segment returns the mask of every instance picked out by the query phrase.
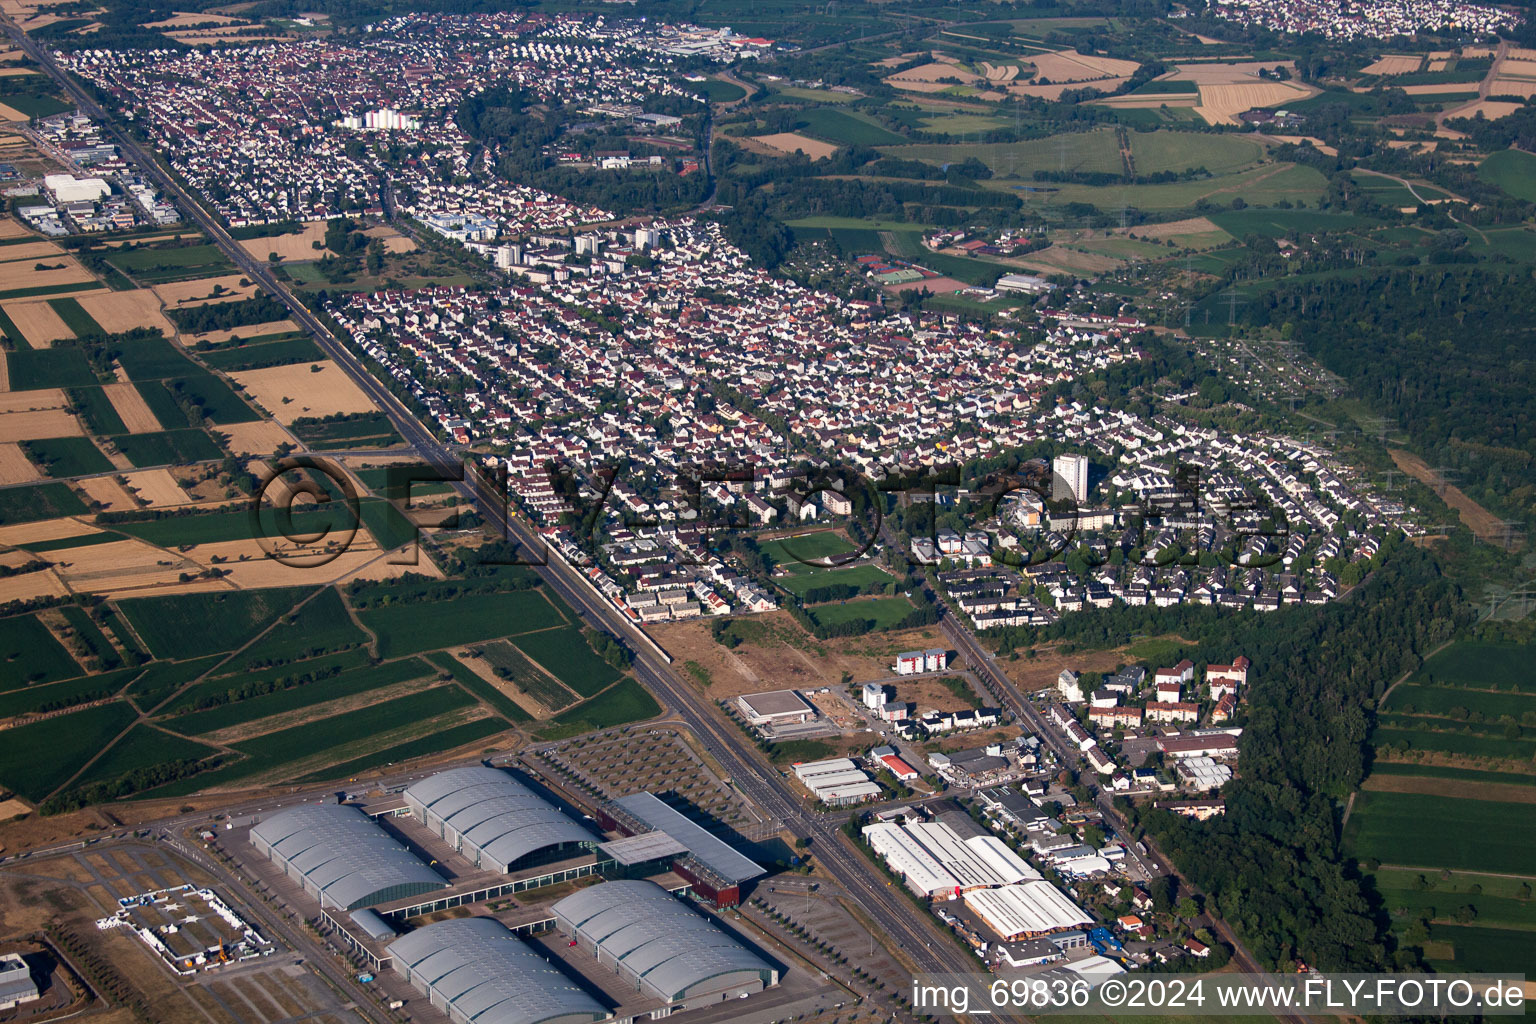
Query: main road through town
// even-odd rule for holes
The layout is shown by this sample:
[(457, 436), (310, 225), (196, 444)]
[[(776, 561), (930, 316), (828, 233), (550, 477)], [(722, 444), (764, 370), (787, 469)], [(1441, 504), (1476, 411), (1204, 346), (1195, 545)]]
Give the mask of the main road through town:
[[(733, 786), (799, 837), (811, 840), (815, 858), (884, 934), (876, 937), (893, 946), (920, 971), (970, 972), (978, 967), (927, 914), (919, 913), (831, 823), (808, 811), (782, 776), (749, 748), (744, 736), (727, 724), (654, 652), (648, 639), (557, 556), (536, 570), (546, 583), (588, 621), (624, 638), (635, 653), (635, 670), (640, 682), (665, 702), (695, 734), (727, 772)], [(212, 215), (137, 141), (8, 17), (0, 22), (16, 44), (52, 76), (84, 113), (100, 123), (127, 156), (162, 187), (241, 271), (289, 309), (291, 315), (388, 416), (396, 430), (423, 459), (438, 466), (453, 466), (458, 459), (406, 408), (316, 316), (275, 278), (269, 267), (238, 244)], [(522, 522), (500, 514), (506, 502), (487, 481), (471, 472), (456, 486), (482, 509), (488, 520), (507, 523), (509, 534), (527, 550), (537, 550), (540, 542)]]

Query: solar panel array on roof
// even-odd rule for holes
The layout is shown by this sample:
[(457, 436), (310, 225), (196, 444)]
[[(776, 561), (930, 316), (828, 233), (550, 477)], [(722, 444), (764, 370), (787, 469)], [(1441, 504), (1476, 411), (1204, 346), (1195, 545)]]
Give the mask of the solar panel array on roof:
[(557, 859), (591, 849), (599, 839), (548, 801), (504, 771), (479, 765), (454, 769), (428, 777), (407, 788), (403, 794), (412, 813), (478, 867), (509, 873), (515, 866)]
[(555, 903), (551, 909), (561, 930), (574, 938), (641, 991), (671, 1004), (757, 991), (778, 981), (777, 969), (660, 886), (648, 881), (615, 881), (588, 887)]
[(485, 917), (473, 917), (439, 922), (408, 934), (387, 947), (396, 969), (456, 1024), (585, 1024), (609, 1018), (609, 1011), (495, 919)]
[(766, 870), (652, 794), (641, 792), (619, 798), (613, 802), (643, 823), (659, 831), (664, 831), (686, 847), (693, 857), (730, 884), (736, 884), (764, 875)]
[(278, 864), (323, 906), (351, 910), (444, 888), (449, 884), (357, 807), (338, 804), (304, 804), (272, 815), (252, 828), (249, 839), (262, 854)]

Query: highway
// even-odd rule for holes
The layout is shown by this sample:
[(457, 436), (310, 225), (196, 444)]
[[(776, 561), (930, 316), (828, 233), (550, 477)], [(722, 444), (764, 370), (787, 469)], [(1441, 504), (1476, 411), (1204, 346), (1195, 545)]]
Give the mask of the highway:
[[(561, 559), (535, 569), (545, 582), (589, 622), (625, 639), (636, 654), (635, 669), (640, 682), (676, 713), (721, 764), (735, 788), (798, 837), (811, 839), (814, 859), (886, 933), (876, 937), (897, 948), (923, 971), (970, 971), (978, 967), (928, 915), (917, 912), (834, 826), (806, 811), (786, 781), (749, 746), (744, 738), (715, 714), (709, 703), (680, 680), (620, 612), (601, 598)], [(292, 317), (386, 414), (402, 437), (427, 463), (454, 466), (459, 459), (393, 395), (325, 325), (278, 281), (265, 263), (252, 257), (157, 161), (9, 19), (4, 20), (6, 31), (26, 53), (43, 66), (87, 115), (98, 121), (129, 158), (155, 180), (243, 272), (289, 309)], [(509, 534), (529, 550), (540, 550), (541, 542), (520, 522), (501, 513), (506, 501), (480, 476), (469, 472), (455, 487), (479, 506), (489, 522), (506, 522)]]

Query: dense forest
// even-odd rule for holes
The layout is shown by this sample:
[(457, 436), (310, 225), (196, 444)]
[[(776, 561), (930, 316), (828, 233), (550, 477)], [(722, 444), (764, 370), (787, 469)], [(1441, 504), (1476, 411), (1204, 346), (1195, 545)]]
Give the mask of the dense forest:
[(1337, 276), (1285, 285), (1257, 298), (1249, 317), (1255, 324), (1307, 324), (1300, 336), (1307, 351), (1346, 380), (1367, 405), (1381, 410), (1405, 430), (1411, 444), (1432, 464), (1452, 467), (1456, 484), (1478, 501), (1509, 518), (1536, 519), (1536, 428), (1529, 397), (1536, 392), (1536, 367), (1525, 348), (1532, 341), (1531, 309), (1536, 308), (1536, 282), (1527, 271), (1448, 266), (1390, 270), (1365, 276)]
[(1209, 616), (1183, 633), (1198, 639), (1186, 655), (1207, 662), (1226, 662), (1241, 653), (1253, 660), (1255, 675), (1241, 747), (1241, 775), (1225, 788), (1227, 815), (1201, 824), (1161, 811), (1143, 811), (1139, 822), (1192, 882), (1209, 894), (1217, 910), (1261, 962), (1279, 967), (1297, 959), (1326, 970), (1369, 971), (1414, 964), (1413, 951), (1394, 952), (1385, 943), (1386, 920), (1364, 897), (1359, 880), (1339, 853), (1338, 823), (1340, 803), (1366, 775), (1372, 702), (1389, 683), (1420, 665), (1425, 654), (1471, 621), (1470, 609), (1457, 588), (1442, 577), (1430, 555), (1405, 544), (1346, 601), (1321, 608), (1292, 608), (1271, 615)]

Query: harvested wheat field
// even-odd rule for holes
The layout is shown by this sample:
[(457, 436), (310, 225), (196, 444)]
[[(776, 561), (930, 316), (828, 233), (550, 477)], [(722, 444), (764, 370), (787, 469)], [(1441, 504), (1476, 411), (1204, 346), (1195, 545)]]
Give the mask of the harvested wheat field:
[(77, 480), (78, 485), (91, 501), (98, 502), (105, 506), (108, 511), (134, 510), (141, 507), (129, 492), (113, 477), (95, 477)]
[(1047, 79), (1052, 83), (1088, 82), (1111, 78), (1129, 77), (1141, 66), (1137, 62), (1112, 58), (1083, 55), (1071, 50), (1063, 50), (1044, 54), (1030, 55), (1029, 62), (1035, 66), (1038, 78)]
[[(29, 242), (12, 244), (0, 249), (0, 262), (7, 263), (27, 259), (48, 261), (49, 257), (63, 256), (65, 251), (53, 242), (45, 240), (37, 240)], [(15, 224), (14, 220), (7, 223)]]
[(159, 329), (168, 336), (175, 335), (175, 328), (162, 314), (158, 297), (147, 288), (85, 295), (78, 300), (80, 305), (107, 333), (119, 333), (141, 327)]
[(983, 74), (988, 81), (998, 83), (1005, 83), (1010, 82), (1017, 78), (1021, 70), (1018, 65), (1010, 64), (995, 66), (988, 62), (983, 62), (979, 65)]
[(298, 325), (291, 320), (282, 320), (207, 332), (190, 336), (187, 340), (191, 345), (204, 340), (216, 344), (239, 338), (259, 337), (265, 335), (298, 331)]
[(9, 526), (0, 526), (0, 545), (18, 545), (56, 540), (104, 532), (92, 525), (73, 518), (67, 517)]
[(1259, 83), (1265, 82), (1258, 75), (1260, 68), (1271, 72), (1278, 67), (1285, 67), (1294, 78), (1298, 76), (1294, 61), (1257, 62), (1253, 61), (1233, 62), (1185, 63), (1176, 65), (1176, 71), (1160, 77), (1164, 78), (1191, 81), (1199, 85), (1213, 85)]
[(247, 278), (237, 273), (219, 277), (169, 283), (153, 286), (152, 290), (167, 307), (186, 308), (221, 302), (235, 301), (252, 297), (256, 292), (256, 286)]
[(1476, 118), (1479, 113), (1487, 120), (1497, 120), (1508, 116), (1522, 109), (1525, 104), (1509, 101), (1483, 100), (1446, 112), (1446, 117), (1455, 117)]
[(813, 160), (831, 156), (839, 148), (831, 143), (825, 142), (794, 133), (778, 133), (776, 134), (753, 137), (755, 141), (783, 153), (803, 152)]
[(67, 399), (61, 390), (53, 388), (16, 392), (8, 392), (0, 396), (0, 438), (12, 438), (25, 440), (73, 436), (79, 436), (83, 432), (76, 417), (67, 410)]
[[(356, 574), (376, 559), (382, 561), (384, 556), (365, 529), (360, 527), (351, 544), (331, 561), (319, 566), (291, 565), (269, 556), (256, 540), (244, 540), (201, 545), (187, 549), (186, 556), (206, 567), (215, 566), (226, 571), (224, 579), (243, 589), (325, 584)], [(279, 555), (301, 557), (312, 549), (286, 542), (278, 548)], [(347, 514), (341, 513), (338, 521), (347, 522)]]
[(0, 484), (18, 484), (40, 479), (42, 475), (21, 450), (19, 443), (11, 441), (0, 441)]
[(7, 290), (56, 288), (65, 285), (93, 282), (95, 278), (73, 256), (61, 255), (41, 259), (20, 260), (0, 265), (0, 273), (4, 274)]
[(389, 225), (379, 225), (366, 229), (363, 233), (366, 237), (383, 239), (386, 252), (394, 254), (416, 251), (418, 246), (415, 240), (401, 234), (394, 228)]
[(1303, 99), (1313, 94), (1313, 89), (1292, 83), (1251, 82), (1242, 84), (1199, 85), (1200, 104), (1193, 109), (1210, 124), (1236, 124), (1238, 114), (1254, 108), (1280, 106)]
[[(1079, 90), (1088, 87), (1106, 92), (1111, 92), (1129, 80), (1129, 78), (1112, 78), (1083, 83), (1025, 84), (1008, 84), (1007, 89), (1008, 95), (1033, 97), (1054, 100), (1059, 99), (1063, 93), (1069, 90)], [(1171, 95), (1170, 100), (1178, 98)]]
[(11, 122), (29, 122), (31, 117), (3, 103), (0, 103), (0, 120)]
[(103, 391), (129, 432), (134, 434), (159, 431), (163, 427), (133, 384), (120, 382), (103, 386)]
[(250, 455), (264, 457), (272, 455), (281, 444), (296, 445), (295, 439), (279, 424), (268, 421), (254, 421), (246, 423), (222, 425), (218, 430), (227, 437), (229, 450), (237, 456)]
[(1049, 274), (1054, 273), (1097, 274), (1118, 268), (1123, 262), (1106, 255), (1082, 252), (1056, 245), (1047, 248), (1010, 262), (1030, 269)]
[[(1125, 230), (1134, 234), (1138, 238), (1161, 240), (1192, 235), (1203, 235), (1213, 233), (1226, 233), (1208, 218), (1201, 216), (1163, 223), (1139, 225)], [(1116, 234), (1126, 233), (1117, 230)]]
[(17, 221), (7, 218), (0, 220), (0, 239), (6, 239), (26, 236), (30, 234), (29, 230)]
[(68, 592), (52, 570), (45, 569), (28, 573), (0, 578), (0, 606), (15, 601), (29, 601), (47, 597), (62, 597)]
[(886, 81), (890, 84), (904, 87), (911, 84), (947, 85), (940, 81), (944, 79), (954, 79), (966, 84), (977, 84), (985, 81), (982, 77), (964, 68), (951, 63), (933, 62), (887, 76)]
[(33, 300), (0, 302), (0, 306), (33, 348), (49, 348), (54, 341), (75, 338), (74, 333), (47, 301)]
[[(157, 593), (190, 592), (179, 587), (181, 573), (201, 571), (201, 567), (179, 555), (137, 540), (123, 540), (56, 551), (51, 554), (56, 560), (55, 571), (72, 590), (117, 596), (130, 596), (151, 591)], [(229, 590), (231, 586), (221, 581), (193, 580), (194, 590)]]
[(153, 22), (144, 23), (142, 27), (152, 29), (175, 28), (188, 28), (212, 25), (249, 24), (241, 19), (234, 17), (209, 13), (191, 12), (174, 12), (173, 17)]
[(153, 508), (172, 507), (191, 503), (192, 499), (182, 490), (168, 469), (158, 469), (130, 472), (123, 474), (127, 482), (127, 487), (141, 498), (148, 502), (148, 506)]
[(1163, 107), (1191, 107), (1198, 104), (1198, 94), (1154, 94), (1140, 95), (1131, 94), (1120, 96), (1115, 96), (1094, 100), (1094, 104), (1120, 109), (1157, 109)]
[(430, 558), (423, 555), (418, 555), (418, 564), (394, 564), (389, 561), (388, 557), (403, 558), (404, 554), (397, 551), (392, 556), (367, 562), (355, 570), (332, 580), (338, 584), (345, 584), (354, 580), (379, 581), (395, 579), (408, 574), (422, 575), (436, 579), (444, 578), (442, 572)]
[(1362, 69), (1362, 73), (1370, 75), (1395, 75), (1411, 73), (1418, 71), (1421, 63), (1421, 58), (1416, 55), (1385, 55)]
[[(323, 248), (323, 240), (327, 225), (325, 221), (314, 221), (306, 224), (302, 232), (239, 240), (239, 244), (256, 259), (268, 260), (274, 252), (285, 262), (296, 262), (320, 259), (328, 251)], [(322, 243), (322, 248), (315, 248), (316, 241)]]
[(326, 360), (313, 364), (308, 363), (231, 373), (230, 377), (243, 386), (252, 397), (281, 423), (287, 424), (298, 418), (375, 411), (376, 407), (333, 361)]
[(1518, 96), (1526, 98), (1536, 94), (1536, 80), (1528, 79), (1514, 80), (1501, 77), (1493, 82), (1489, 89), (1490, 95), (1505, 96)]

